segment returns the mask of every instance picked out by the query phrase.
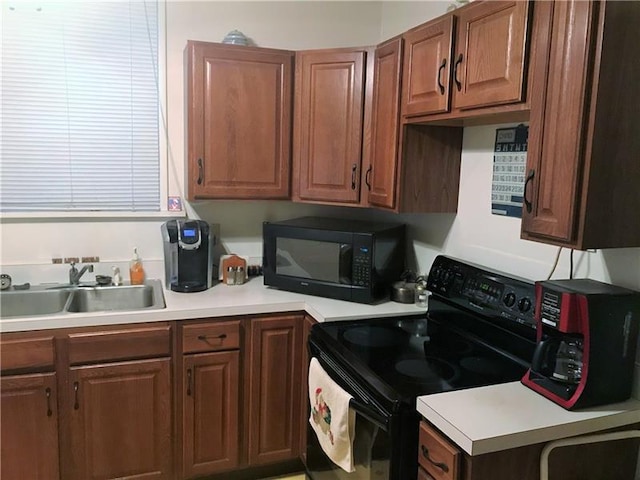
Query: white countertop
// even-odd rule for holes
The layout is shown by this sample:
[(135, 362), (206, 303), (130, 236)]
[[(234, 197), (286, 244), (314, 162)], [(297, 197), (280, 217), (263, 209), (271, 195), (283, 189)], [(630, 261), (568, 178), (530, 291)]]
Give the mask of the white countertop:
[(587, 434), (602, 430), (640, 422), (640, 401), (634, 399), (621, 403), (572, 411), (566, 410), (518, 382), (420, 396), (417, 401), (417, 410), (426, 419), (470, 455), (477, 455), (579, 435)]
[(81, 313), (70, 313), (24, 317), (0, 318), (0, 331), (7, 332), (98, 325), (107, 325), (217, 317), (297, 311), (306, 311), (319, 322), (421, 314), (426, 312), (426, 308), (419, 308), (412, 304), (404, 304), (388, 301), (372, 305), (368, 305), (288, 292), (264, 286), (262, 277), (255, 277), (242, 285), (230, 286), (220, 283), (205, 291), (194, 293), (179, 293), (164, 289), (166, 309)]

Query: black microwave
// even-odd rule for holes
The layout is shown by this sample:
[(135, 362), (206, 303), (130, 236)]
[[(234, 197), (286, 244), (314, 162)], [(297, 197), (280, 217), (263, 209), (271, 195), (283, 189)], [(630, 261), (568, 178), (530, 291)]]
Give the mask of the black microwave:
[(264, 222), (263, 227), (263, 272), (265, 285), (296, 292), (362, 303), (373, 303), (388, 296), (391, 284), (399, 279), (404, 269), (405, 261), (405, 225), (357, 221), (337, 218), (304, 217), (278, 222)]

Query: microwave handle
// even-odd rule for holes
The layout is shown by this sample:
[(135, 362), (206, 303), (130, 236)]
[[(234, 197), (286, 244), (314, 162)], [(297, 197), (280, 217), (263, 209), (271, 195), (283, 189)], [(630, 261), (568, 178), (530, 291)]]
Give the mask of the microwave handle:
[(353, 256), (353, 248), (351, 244), (340, 244), (339, 257), (339, 280), (340, 284), (352, 285)]

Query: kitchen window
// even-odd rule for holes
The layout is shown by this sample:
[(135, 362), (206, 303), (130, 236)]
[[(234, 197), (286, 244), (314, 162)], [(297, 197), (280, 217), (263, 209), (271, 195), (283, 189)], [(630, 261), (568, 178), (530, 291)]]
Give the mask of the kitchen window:
[(162, 108), (164, 84), (163, 12), (158, 1), (146, 0), (84, 2), (72, 1), (63, 2), (10, 0), (2, 3), (2, 19), (0, 147), (0, 211), (4, 212), (156, 212), (161, 210), (161, 199), (166, 193), (160, 182), (166, 175), (166, 162), (161, 161), (165, 148)]

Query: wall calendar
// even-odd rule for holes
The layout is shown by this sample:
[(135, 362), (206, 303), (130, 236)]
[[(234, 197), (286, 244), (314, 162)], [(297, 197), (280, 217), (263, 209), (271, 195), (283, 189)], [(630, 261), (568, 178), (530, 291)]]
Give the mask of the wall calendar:
[(523, 124), (513, 127), (496, 129), (491, 198), (492, 214), (522, 218), (522, 210), (527, 154), (528, 131), (529, 127)]

